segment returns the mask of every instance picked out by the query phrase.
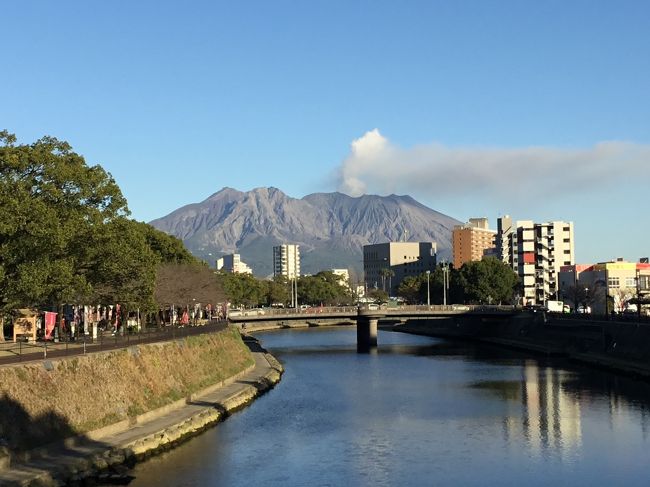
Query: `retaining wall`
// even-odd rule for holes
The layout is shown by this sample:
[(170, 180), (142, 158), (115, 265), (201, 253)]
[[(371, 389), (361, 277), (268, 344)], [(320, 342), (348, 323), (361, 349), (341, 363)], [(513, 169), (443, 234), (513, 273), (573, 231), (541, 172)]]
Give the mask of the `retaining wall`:
[(650, 325), (643, 323), (590, 320), (573, 320), (538, 312), (528, 313), (500, 318), (484, 318), (468, 315), (432, 320), (408, 320), (404, 324), (395, 326), (395, 330), (431, 336), (467, 339), (527, 350), (548, 355), (558, 355), (593, 365), (636, 375), (650, 380)]
[(132, 424), (135, 418), (148, 412), (180, 401), (211, 385), (219, 383), (253, 366), (252, 356), (236, 329), (230, 328), (221, 332), (190, 337), (170, 342), (136, 346), (123, 350), (93, 354), (67, 359), (41, 361), (0, 368), (0, 442), (12, 452), (19, 452), (35, 448), (44, 444), (118, 424)]

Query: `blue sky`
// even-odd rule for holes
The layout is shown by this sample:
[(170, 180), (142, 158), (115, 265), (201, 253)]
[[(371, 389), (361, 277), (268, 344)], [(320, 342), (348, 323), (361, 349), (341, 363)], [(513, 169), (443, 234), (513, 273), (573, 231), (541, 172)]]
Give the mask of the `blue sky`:
[(577, 262), (601, 261), (621, 256), (631, 260), (650, 254), (647, 193), (650, 170), (650, 1), (631, 1), (352, 1), (167, 2), (163, 1), (61, 2), (25, 0), (2, 5), (0, 39), (4, 47), (0, 73), (0, 125), (28, 143), (48, 134), (67, 141), (92, 164), (101, 164), (115, 177), (128, 200), (134, 219), (149, 221), (188, 203), (199, 202), (226, 185), (243, 191), (262, 186), (276, 186), (294, 198), (321, 191), (409, 194), (432, 208), (459, 219), (486, 215), (494, 226), (498, 215), (509, 214), (516, 219), (575, 221)]

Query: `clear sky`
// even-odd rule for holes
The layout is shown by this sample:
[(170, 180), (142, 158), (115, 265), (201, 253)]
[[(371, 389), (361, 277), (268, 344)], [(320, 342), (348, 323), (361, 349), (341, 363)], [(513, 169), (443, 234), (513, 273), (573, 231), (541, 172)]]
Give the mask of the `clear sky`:
[(575, 221), (576, 261), (583, 263), (621, 257), (631, 260), (650, 254), (650, 203), (650, 1), (610, 0), (282, 1), (36, 1), (4, 2), (0, 10), (0, 41), (4, 49), (0, 65), (0, 124), (26, 144), (48, 134), (67, 141), (92, 164), (101, 164), (118, 180), (135, 219), (148, 221), (205, 198), (227, 185), (243, 191), (271, 185), (296, 198), (317, 191), (343, 191), (349, 194), (409, 194), (430, 207), (461, 220), (486, 215), (494, 227), (498, 216), (509, 213), (514, 219)]

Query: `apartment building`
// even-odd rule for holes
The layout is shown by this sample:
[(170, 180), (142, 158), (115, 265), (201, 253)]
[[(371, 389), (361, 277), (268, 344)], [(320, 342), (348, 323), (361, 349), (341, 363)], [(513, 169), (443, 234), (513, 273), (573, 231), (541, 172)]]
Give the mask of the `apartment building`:
[(367, 245), (363, 246), (364, 278), (366, 289), (382, 289), (394, 296), (399, 285), (405, 277), (419, 275), (428, 271), (435, 271), (437, 246), (435, 242), (389, 242), (385, 243)]
[(456, 225), (452, 232), (452, 239), (453, 261), (454, 267), (457, 269), (467, 262), (481, 260), (486, 252), (495, 247), (495, 243), (496, 231), (488, 229), (488, 218), (470, 218), (468, 223), (461, 225)]
[(496, 246), (496, 254), (504, 262), (511, 266), (514, 271), (519, 275), (523, 289), (521, 299), (524, 304), (543, 304), (549, 299), (556, 298), (559, 290), (558, 275), (563, 266), (575, 264), (574, 249), (573, 222), (554, 221), (543, 223), (536, 223), (530, 220), (524, 220), (513, 222), (510, 216), (506, 215), (498, 219), (497, 223)]
[(274, 276), (284, 276), (290, 279), (300, 277), (300, 256), (299, 245), (295, 244), (283, 244), (273, 247), (273, 266)]

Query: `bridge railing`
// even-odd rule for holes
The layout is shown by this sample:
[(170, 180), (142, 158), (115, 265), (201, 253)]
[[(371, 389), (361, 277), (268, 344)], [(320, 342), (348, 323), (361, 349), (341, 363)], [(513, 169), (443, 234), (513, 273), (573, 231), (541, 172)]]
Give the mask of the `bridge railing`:
[(327, 314), (351, 314), (357, 312), (357, 306), (324, 307), (294, 308), (258, 308), (239, 310), (235, 309), (229, 311), (228, 316), (235, 318), (244, 317), (267, 316), (273, 317), (274, 316), (301, 315), (309, 316), (326, 313)]
[[(359, 308), (358, 306), (320, 306), (316, 307), (294, 308), (258, 308), (239, 310), (234, 309), (229, 311), (229, 317), (240, 320), (247, 317), (254, 318), (271, 317), (306, 317), (322, 315), (338, 315), (347, 316), (356, 315)], [(462, 305), (458, 304), (446, 305), (400, 305), (396, 306), (372, 305), (362, 305), (362, 309), (379, 310), (388, 314), (413, 313), (436, 313), (491, 312), (510, 312), (514, 311), (514, 306), (492, 305)]]
[(472, 312), (512, 312), (515, 308), (510, 305), (475, 305), (453, 304), (451, 305), (402, 305), (395, 307), (388, 307), (385, 309), (389, 312), (393, 311), (397, 313), (402, 312), (421, 312), (425, 313), (430, 312), (434, 313), (441, 312), (451, 312), (455, 313)]

